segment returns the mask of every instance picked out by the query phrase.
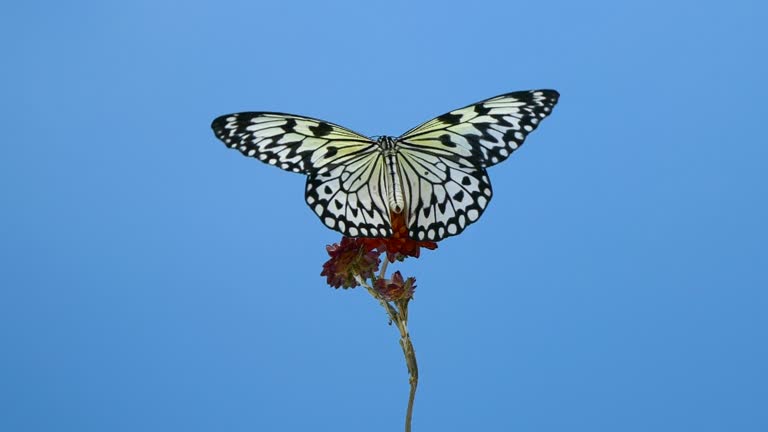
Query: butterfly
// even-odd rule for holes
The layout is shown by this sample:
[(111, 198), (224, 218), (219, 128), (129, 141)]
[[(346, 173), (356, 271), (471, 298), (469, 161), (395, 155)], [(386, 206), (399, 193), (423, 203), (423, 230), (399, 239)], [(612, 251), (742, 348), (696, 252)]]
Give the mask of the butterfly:
[(552, 110), (560, 97), (556, 90), (531, 90), (503, 94), (447, 113), (421, 124), (398, 137), (382, 136), (374, 140), (335, 124), (314, 118), (275, 112), (243, 112), (220, 116), (211, 123), (215, 135), (229, 147), (281, 169), (307, 175), (305, 201), (325, 225), (349, 237), (389, 237), (393, 234), (391, 216), (403, 214), (410, 237), (415, 240), (437, 241), (460, 233), (469, 225), (478, 220), (490, 202), (492, 190), (486, 168), (503, 161), (522, 145), (526, 138)]

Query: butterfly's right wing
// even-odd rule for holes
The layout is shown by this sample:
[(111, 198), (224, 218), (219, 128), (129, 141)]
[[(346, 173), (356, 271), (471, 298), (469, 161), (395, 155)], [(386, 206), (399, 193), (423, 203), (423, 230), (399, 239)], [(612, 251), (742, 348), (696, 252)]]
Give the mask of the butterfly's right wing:
[(403, 178), (403, 191), (409, 208), (408, 220), (409, 234), (413, 239), (436, 241), (460, 233), (470, 224), (478, 220), (487, 206), (492, 196), (491, 184), (485, 169), (502, 161), (523, 144), (525, 139), (551, 111), (560, 96), (555, 90), (533, 90), (509, 93), (491, 98), (450, 112), (430, 120), (403, 134), (397, 141), (400, 166)]
[(289, 171), (308, 174), (305, 196), (305, 201), (326, 226), (350, 237), (364, 236), (369, 237), (389, 236), (393, 233), (389, 220), (383, 159), (376, 143), (365, 137), (350, 130), (326, 121), (296, 115), (270, 112), (245, 112), (220, 116), (211, 123), (214, 134), (229, 147), (237, 149), (243, 154)]
[(417, 240), (439, 241), (447, 237), (459, 234), (470, 224), (478, 220), (486, 208), (492, 197), (492, 188), (485, 168), (475, 166), (470, 160), (417, 150), (405, 147), (399, 150), (398, 160), (403, 180), (403, 192), (408, 210), (407, 218), (410, 237)]
[(405, 133), (399, 139), (399, 146), (418, 152), (422, 151), (468, 161), (478, 167), (486, 168), (501, 162), (506, 159), (523, 144), (528, 134), (535, 130), (543, 119), (549, 115), (559, 99), (559, 93), (554, 90), (529, 90), (509, 93), (494, 97), (447, 113), (428, 121)]

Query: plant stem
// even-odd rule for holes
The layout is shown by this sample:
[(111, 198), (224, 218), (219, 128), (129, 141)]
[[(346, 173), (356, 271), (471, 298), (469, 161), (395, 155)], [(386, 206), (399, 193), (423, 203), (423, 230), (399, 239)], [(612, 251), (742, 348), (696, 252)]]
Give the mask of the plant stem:
[(380, 275), (379, 273), (379, 278), (384, 278), (389, 262), (385, 254), (385, 258), (381, 266)]
[[(411, 432), (411, 424), (415, 395), (418, 383), (418, 369), (415, 352), (407, 327), (408, 315), (408, 305), (409, 299), (394, 301), (396, 307), (382, 297), (373, 287), (360, 277), (357, 276), (358, 283), (366, 288), (371, 295), (378, 300), (380, 304), (384, 307), (390, 319), (390, 323), (394, 322), (397, 326), (401, 336), (400, 341), (409, 374), (409, 379), (410, 389), (405, 421), (405, 432)], [(384, 277), (383, 271), (379, 277)]]
[(409, 375), (410, 390), (408, 403), (405, 422), (405, 432), (411, 432), (411, 421), (413, 410), (413, 405), (418, 382), (418, 368), (415, 353), (407, 328), (407, 315), (404, 319), (398, 322), (398, 327), (400, 330), (401, 335), (400, 344), (404, 354)]

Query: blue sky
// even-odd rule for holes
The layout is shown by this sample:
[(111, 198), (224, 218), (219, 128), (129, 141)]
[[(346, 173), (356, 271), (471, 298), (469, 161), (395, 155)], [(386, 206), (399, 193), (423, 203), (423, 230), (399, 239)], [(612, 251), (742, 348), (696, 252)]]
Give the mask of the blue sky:
[(401, 429), (407, 394), (407, 377), (395, 330), (365, 290), (334, 291), (319, 276), (327, 245), (341, 237), (323, 226), (303, 202), (303, 177), (273, 169), (225, 148), (208, 129), (213, 117), (246, 109), (291, 112), (327, 119), (369, 135), (396, 135), (436, 115), (503, 92), (553, 87), (563, 94), (555, 111), (509, 161), (490, 169), (495, 197), (480, 222), (399, 268), (419, 281), (410, 324), (421, 372), (413, 430), (560, 431), (768, 431), (768, 331), (766, 112), (765, 6), (759, 2), (284, 2), (36, 2), (9, 3), (0, 18), (3, 48), (0, 169), (0, 430), (9, 431), (389, 431)]

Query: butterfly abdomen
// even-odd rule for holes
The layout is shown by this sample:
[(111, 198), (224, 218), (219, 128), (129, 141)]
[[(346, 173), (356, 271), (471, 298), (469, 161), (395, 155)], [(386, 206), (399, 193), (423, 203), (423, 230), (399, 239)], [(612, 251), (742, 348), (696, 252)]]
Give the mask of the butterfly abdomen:
[(393, 137), (383, 136), (376, 140), (385, 159), (386, 167), (387, 202), (391, 211), (397, 214), (401, 213), (404, 209), (404, 201), (400, 176), (400, 171), (396, 157), (397, 151), (396, 143)]

